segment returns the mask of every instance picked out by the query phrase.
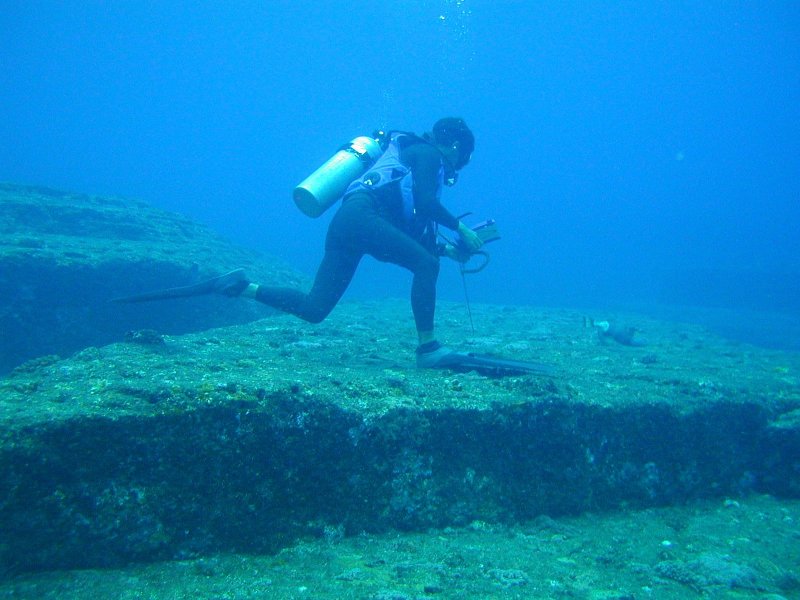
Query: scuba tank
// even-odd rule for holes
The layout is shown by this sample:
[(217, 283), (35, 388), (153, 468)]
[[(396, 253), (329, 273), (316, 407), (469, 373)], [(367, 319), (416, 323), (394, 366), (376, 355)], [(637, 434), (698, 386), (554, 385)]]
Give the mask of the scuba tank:
[(377, 131), (371, 136), (358, 136), (341, 148), (327, 161), (298, 185), (293, 191), (293, 199), (302, 212), (311, 217), (319, 217), (342, 197), (350, 183), (365, 173), (383, 153), (388, 140), (385, 132)]

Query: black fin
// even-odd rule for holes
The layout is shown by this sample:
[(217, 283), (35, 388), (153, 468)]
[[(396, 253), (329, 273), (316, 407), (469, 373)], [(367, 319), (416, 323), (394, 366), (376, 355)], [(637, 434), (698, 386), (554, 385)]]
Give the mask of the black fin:
[(553, 377), (557, 372), (552, 366), (540, 363), (513, 360), (496, 357), (489, 355), (483, 355), (471, 353), (453, 353), (445, 358), (436, 368), (442, 368), (462, 372), (474, 371), (490, 377), (497, 377), (530, 374)]
[[(117, 303), (136, 303), (168, 299), (197, 296), (218, 293), (225, 294), (225, 289), (230, 289), (237, 284), (246, 283), (246, 277), (243, 269), (238, 269), (225, 274), (187, 286), (175, 287), (152, 291), (125, 297), (115, 298), (110, 301)], [(232, 293), (230, 295), (238, 295)]]

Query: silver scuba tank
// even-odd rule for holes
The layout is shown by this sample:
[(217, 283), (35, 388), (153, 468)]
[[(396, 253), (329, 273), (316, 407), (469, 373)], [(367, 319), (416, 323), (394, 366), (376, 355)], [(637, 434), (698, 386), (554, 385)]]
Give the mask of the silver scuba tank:
[(293, 191), (293, 199), (302, 212), (311, 217), (318, 217), (340, 199), (350, 183), (365, 173), (384, 152), (379, 140), (366, 136), (358, 136), (343, 147), (327, 161), (298, 185)]

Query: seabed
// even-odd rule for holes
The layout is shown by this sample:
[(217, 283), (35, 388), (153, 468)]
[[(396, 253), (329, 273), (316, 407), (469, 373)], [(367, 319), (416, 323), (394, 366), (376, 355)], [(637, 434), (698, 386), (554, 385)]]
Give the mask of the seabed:
[(414, 335), (407, 302), (387, 301), (341, 305), (325, 323), (314, 326), (283, 316), (178, 337), (133, 330), (119, 343), (84, 350), (69, 358), (43, 357), (24, 364), (0, 380), (0, 539), (0, 598), (347, 598), (385, 600), (456, 598), (792, 598), (800, 592), (800, 356), (728, 341), (696, 325), (658, 321), (635, 315), (595, 315), (638, 327), (650, 343), (641, 348), (601, 343), (576, 311), (512, 306), (473, 306), (477, 336), (468, 329), (463, 306), (443, 303), (438, 312), (441, 337), (457, 349), (549, 364), (556, 375), (491, 378), (477, 374), (416, 370), (413, 365)]

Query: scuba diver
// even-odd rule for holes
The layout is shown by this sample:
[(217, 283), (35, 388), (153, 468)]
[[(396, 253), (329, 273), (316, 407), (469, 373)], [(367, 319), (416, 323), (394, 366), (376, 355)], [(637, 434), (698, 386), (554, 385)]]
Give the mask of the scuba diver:
[[(439, 261), (436, 243), (436, 228), (440, 225), (456, 231), (464, 245), (471, 251), (478, 250), (482, 244), (481, 237), (457, 219), (439, 202), (443, 186), (455, 184), (459, 171), (469, 163), (474, 149), (474, 136), (461, 118), (442, 118), (435, 123), (431, 132), (419, 137), (410, 133), (390, 132), (386, 150), (362, 177), (352, 182), (345, 191), (341, 204), (328, 229), (323, 258), (310, 291), (306, 293), (293, 289), (258, 285), (243, 279), (224, 289), (223, 293), (251, 298), (312, 323), (321, 322), (339, 301), (349, 284), (362, 257), (367, 254), (380, 261), (396, 264), (412, 272), (411, 304), (418, 335), (417, 364), (422, 367), (434, 367), (448, 351), (434, 337), (434, 318)], [(454, 251), (448, 248), (445, 253), (454, 257)]]
[[(443, 187), (455, 185), (459, 172), (470, 162), (475, 142), (473, 134), (462, 118), (447, 117), (437, 121), (430, 132), (422, 135), (399, 131), (375, 132), (372, 137), (360, 136), (344, 146), (325, 163), (296, 187), (293, 195), (295, 203), (307, 216), (318, 217), (341, 199), (341, 203), (328, 228), (323, 257), (309, 293), (293, 288), (261, 285), (249, 280), (242, 268), (192, 285), (149, 292), (114, 300), (127, 303), (210, 294), (249, 298), (312, 323), (320, 323), (332, 311), (348, 287), (363, 256), (368, 254), (380, 261), (396, 264), (412, 272), (411, 303), (418, 336), (416, 367), (446, 369), (459, 372), (474, 371), (492, 377), (529, 374), (553, 376), (555, 372), (549, 365), (479, 354), (457, 352), (439, 343), (434, 332), (436, 289), (441, 255), (461, 263), (463, 273), (477, 272), (488, 262), (488, 254), (480, 249), (483, 244), (499, 239), (494, 220), (489, 220), (471, 228), (450, 213), (440, 202)], [(464, 269), (464, 265), (474, 255), (483, 255), (485, 260), (478, 269)], [(439, 225), (454, 231), (458, 237), (450, 240), (437, 232)]]
[[(341, 203), (328, 228), (324, 255), (309, 293), (292, 288), (261, 285), (250, 281), (240, 269), (193, 286), (148, 293), (116, 300), (125, 303), (208, 293), (253, 299), (311, 323), (319, 323), (332, 311), (350, 283), (363, 256), (368, 254), (380, 261), (396, 264), (412, 272), (411, 303), (418, 336), (416, 355), (417, 366), (425, 368), (444, 366), (455, 353), (438, 342), (433, 331), (440, 254), (462, 261), (483, 244), (481, 237), (449, 212), (439, 200), (443, 187), (455, 185), (459, 172), (470, 162), (475, 143), (473, 134), (462, 118), (447, 117), (436, 121), (431, 132), (418, 136), (413, 133), (394, 131), (381, 135), (381, 139), (357, 138), (296, 188), (294, 198), (299, 207), (310, 216), (317, 216), (342, 197)], [(458, 244), (437, 245), (437, 229), (440, 225), (458, 233)], [(346, 177), (344, 194), (330, 191), (330, 180)], [(341, 164), (356, 164), (353, 155), (366, 161), (366, 172), (357, 165), (354, 171), (341, 168)]]

